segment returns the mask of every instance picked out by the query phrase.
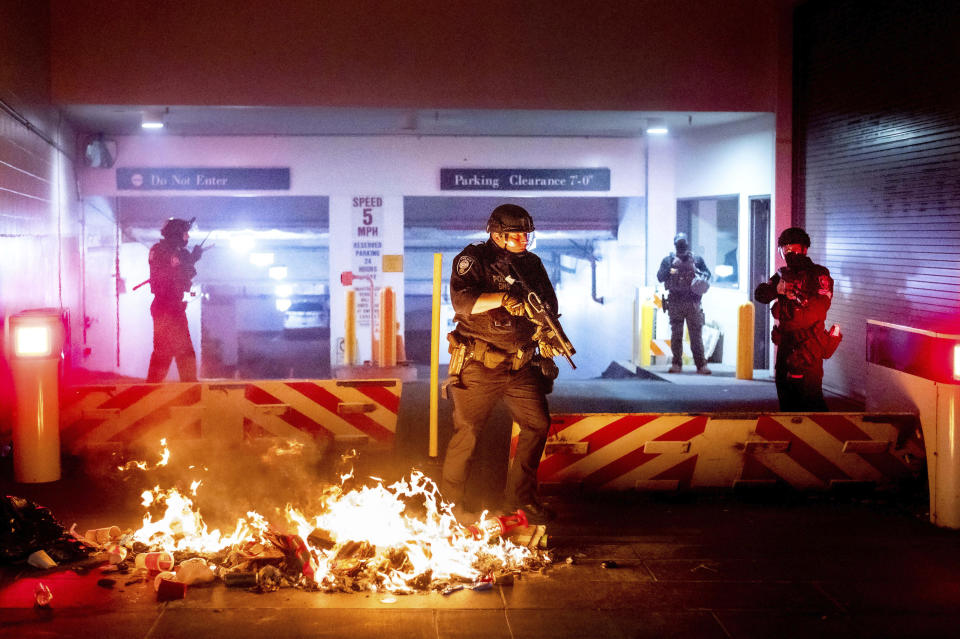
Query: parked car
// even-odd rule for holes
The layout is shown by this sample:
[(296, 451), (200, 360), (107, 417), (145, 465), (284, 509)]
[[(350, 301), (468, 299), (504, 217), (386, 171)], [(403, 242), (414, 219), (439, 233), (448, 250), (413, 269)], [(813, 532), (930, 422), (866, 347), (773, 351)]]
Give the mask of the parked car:
[(329, 332), (329, 309), (327, 303), (323, 301), (298, 301), (292, 303), (284, 314), (283, 329), (284, 337), (292, 339), (314, 339), (327, 336)]

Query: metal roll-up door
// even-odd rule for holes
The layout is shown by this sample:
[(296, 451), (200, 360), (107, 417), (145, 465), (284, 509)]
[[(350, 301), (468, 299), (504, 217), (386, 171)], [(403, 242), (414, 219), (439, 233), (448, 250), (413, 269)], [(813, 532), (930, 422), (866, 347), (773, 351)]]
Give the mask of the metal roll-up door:
[(960, 332), (960, 91), (960, 49), (954, 27), (960, 23), (960, 3), (942, 1), (872, 0), (868, 1), (812, 2), (797, 10), (795, 25), (795, 221), (805, 225), (812, 238), (811, 258), (829, 268), (835, 280), (835, 297), (827, 320), (842, 325), (845, 341), (825, 369), (825, 386), (850, 396), (863, 398), (866, 389), (865, 336), (868, 318), (940, 332)]

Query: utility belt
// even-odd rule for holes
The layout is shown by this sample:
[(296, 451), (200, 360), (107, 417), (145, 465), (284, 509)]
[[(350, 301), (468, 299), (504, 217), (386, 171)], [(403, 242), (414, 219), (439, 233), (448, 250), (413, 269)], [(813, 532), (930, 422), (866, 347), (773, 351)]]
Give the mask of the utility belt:
[(772, 332), (772, 341), (780, 348), (785, 349), (784, 363), (789, 377), (794, 378), (800, 378), (813, 369), (822, 369), (822, 360), (829, 359), (837, 349), (843, 337), (836, 324), (828, 331), (822, 329), (820, 323), (806, 328), (795, 331), (782, 331), (779, 326), (775, 326)]
[(820, 326), (816, 324), (803, 329), (791, 331), (785, 331), (781, 329), (779, 325), (775, 326), (771, 333), (771, 339), (775, 345), (779, 345), (783, 342), (798, 344), (810, 339), (816, 338), (824, 331), (818, 327)]
[(533, 342), (515, 352), (508, 352), (498, 348), (483, 340), (461, 336), (455, 332), (450, 332), (447, 337), (449, 344), (448, 351), (451, 355), (449, 370), (451, 376), (458, 376), (467, 361), (477, 361), (481, 363), (487, 368), (496, 368), (509, 360), (510, 364), (510, 369), (515, 371), (521, 369), (531, 361), (536, 352), (536, 343)]

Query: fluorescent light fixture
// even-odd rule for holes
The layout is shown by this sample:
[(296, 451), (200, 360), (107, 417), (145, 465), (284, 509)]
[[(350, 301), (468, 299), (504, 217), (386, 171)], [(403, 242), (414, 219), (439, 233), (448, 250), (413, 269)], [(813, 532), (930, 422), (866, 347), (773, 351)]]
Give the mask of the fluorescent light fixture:
[(249, 257), (250, 263), (256, 266), (263, 267), (272, 265), (274, 262), (274, 253), (251, 253)]
[(275, 307), (277, 311), (284, 312), (288, 310), (291, 306), (291, 302), (290, 298), (277, 298), (275, 301)]
[(668, 134), (668, 129), (665, 120), (661, 117), (651, 117), (647, 119), (645, 131), (647, 134), (658, 135)]
[(150, 109), (142, 112), (141, 127), (144, 129), (162, 129), (164, 126), (164, 110), (156, 109)]
[(237, 235), (231, 237), (230, 242), (231, 249), (240, 253), (248, 253), (254, 248), (255, 244), (254, 236), (248, 235)]
[(277, 298), (288, 298), (292, 296), (293, 292), (293, 286), (289, 284), (280, 284), (275, 287), (274, 291)]
[(271, 279), (280, 280), (287, 278), (287, 267), (282, 265), (277, 265), (275, 266), (271, 266), (268, 271), (268, 275)]

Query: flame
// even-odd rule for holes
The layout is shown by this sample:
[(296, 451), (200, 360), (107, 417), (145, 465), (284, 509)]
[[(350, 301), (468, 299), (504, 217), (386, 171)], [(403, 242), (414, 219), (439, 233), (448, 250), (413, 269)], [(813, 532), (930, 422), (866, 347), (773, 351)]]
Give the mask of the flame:
[(162, 451), (160, 460), (152, 466), (144, 461), (130, 461), (123, 465), (117, 467), (118, 470), (123, 471), (131, 470), (133, 468), (137, 468), (141, 470), (150, 470), (168, 465), (170, 457), (170, 453), (165, 437), (160, 440)]
[[(285, 521), (273, 522), (253, 510), (238, 518), (229, 533), (209, 528), (194, 502), (203, 482), (192, 481), (187, 495), (175, 488), (163, 489), (158, 485), (142, 493), (142, 505), (149, 510), (132, 538), (154, 550), (187, 553), (227, 554), (220, 551), (236, 551), (247, 558), (259, 549), (277, 546), (278, 538), (301, 548), (296, 554), (304, 565), (302, 578), (323, 589), (344, 589), (346, 584), (375, 591), (412, 592), (436, 582), (469, 582), (481, 579), (496, 571), (515, 571), (550, 562), (545, 553), (522, 546), (501, 537), (499, 524), (484, 513), (474, 530), (465, 529), (452, 514), (452, 505), (441, 500), (436, 484), (419, 471), (413, 471), (410, 476), (386, 486), (380, 478), (370, 478), (373, 484), (346, 491), (343, 483), (354, 476), (351, 471), (341, 475), (341, 484), (327, 487), (321, 495), (302, 510), (289, 505), (280, 512)], [(170, 459), (165, 446), (164, 464)], [(280, 548), (289, 554), (291, 548)]]

